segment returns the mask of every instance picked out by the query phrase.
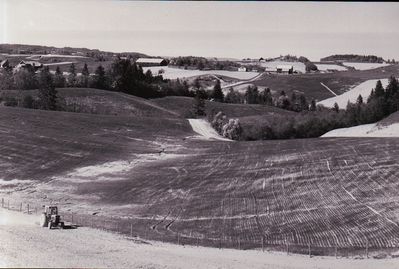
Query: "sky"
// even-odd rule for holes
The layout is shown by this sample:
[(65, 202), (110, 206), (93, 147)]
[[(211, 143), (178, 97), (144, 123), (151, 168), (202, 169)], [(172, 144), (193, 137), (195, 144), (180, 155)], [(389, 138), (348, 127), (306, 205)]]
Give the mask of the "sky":
[(288, 54), (305, 56), (313, 60), (318, 60), (322, 57), (339, 53), (373, 54), (387, 58), (399, 58), (398, 46), (399, 42), (399, 3), (341, 2), (251, 2), (245, 1), (225, 2), (180, 2), (166, 1), (160, 2), (84, 0), (77, 1), (45, 0), (0, 0), (0, 43), (9, 43), (96, 48), (113, 52), (134, 51), (156, 56), (179, 56), (190, 55), (210, 57), (250, 58), (271, 57)]

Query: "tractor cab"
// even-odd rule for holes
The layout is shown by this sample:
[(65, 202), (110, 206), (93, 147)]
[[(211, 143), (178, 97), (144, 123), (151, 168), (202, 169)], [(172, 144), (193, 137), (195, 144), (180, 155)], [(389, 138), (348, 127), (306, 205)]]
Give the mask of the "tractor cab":
[(58, 207), (56, 206), (45, 206), (44, 211), (45, 214), (49, 216), (54, 215), (58, 215)]
[(62, 219), (58, 213), (58, 207), (56, 206), (44, 206), (44, 210), (41, 218), (40, 225), (43, 227), (47, 227), (50, 229), (52, 229), (54, 227), (64, 228), (64, 222), (60, 220)]

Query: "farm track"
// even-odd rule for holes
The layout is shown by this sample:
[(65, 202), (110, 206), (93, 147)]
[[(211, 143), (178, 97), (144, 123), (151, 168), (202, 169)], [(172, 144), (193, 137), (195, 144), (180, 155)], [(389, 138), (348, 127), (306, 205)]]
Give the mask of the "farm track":
[[(295, 245), (325, 247), (364, 247), (377, 248), (398, 247), (399, 241), (399, 179), (398, 165), (399, 149), (398, 138), (338, 138), (245, 142), (204, 141), (187, 138), (194, 134), (185, 119), (159, 122), (140, 122), (140, 118), (120, 119), (116, 117), (90, 116), (74, 114), (35, 112), (2, 108), (0, 115), (0, 147), (2, 153), (0, 157), (2, 195), (13, 194), (9, 197), (42, 202), (53, 200), (66, 210), (84, 210), (89, 214), (95, 211), (104, 216), (125, 217), (133, 225), (135, 234), (147, 232), (153, 227), (158, 237), (173, 238), (178, 234), (183, 237), (235, 242), (239, 240), (257, 248), (263, 237), (266, 245)], [(130, 160), (135, 164), (135, 159), (143, 153), (154, 154), (157, 158), (126, 168), (93, 176), (78, 176), (75, 169), (120, 160)], [(168, 125), (165, 131), (161, 124)]]

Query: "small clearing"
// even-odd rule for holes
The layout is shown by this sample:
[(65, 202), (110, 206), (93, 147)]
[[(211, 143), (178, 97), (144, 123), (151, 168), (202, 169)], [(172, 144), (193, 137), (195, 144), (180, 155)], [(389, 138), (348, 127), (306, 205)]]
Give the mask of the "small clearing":
[[(362, 95), (363, 99), (363, 100), (367, 100), (370, 94), (372, 89), (375, 88), (378, 79), (371, 79), (373, 80), (368, 80), (354, 87), (348, 91), (340, 95), (323, 100), (317, 103), (318, 105), (322, 105), (326, 107), (331, 108), (334, 106), (334, 103), (337, 103), (340, 108), (346, 108), (348, 101), (352, 103), (355, 103), (359, 95)], [(388, 79), (380, 79), (382, 83), (383, 87), (386, 87), (388, 83)], [(321, 84), (325, 87), (326, 87), (322, 82)]]
[(198, 133), (201, 137), (207, 140), (214, 140), (229, 141), (233, 141), (231, 140), (223, 137), (218, 134), (215, 129), (213, 129), (209, 122), (208, 122), (204, 119), (188, 119), (189, 122), (194, 132)]

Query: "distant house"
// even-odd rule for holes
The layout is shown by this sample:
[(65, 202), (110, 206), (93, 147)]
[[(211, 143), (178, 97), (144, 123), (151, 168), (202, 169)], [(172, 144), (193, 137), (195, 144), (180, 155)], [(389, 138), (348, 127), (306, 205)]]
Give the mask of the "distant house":
[(33, 68), (34, 72), (43, 67), (43, 64), (39, 62), (35, 61), (21, 61), (16, 67), (15, 65), (15, 70), (18, 71), (22, 69), (31, 68)]
[(245, 67), (239, 67), (238, 70), (240, 72), (246, 72), (247, 70), (247, 68)]
[(167, 60), (166, 60), (162, 58), (139, 58), (138, 60), (137, 58), (136, 64), (137, 64), (143, 67), (146, 66), (167, 66), (168, 63)]
[(276, 68), (276, 72), (279, 73), (283, 73), (292, 74), (294, 70), (293, 71), (293, 66), (291, 65), (278, 65)]

